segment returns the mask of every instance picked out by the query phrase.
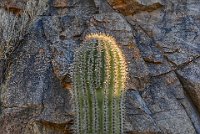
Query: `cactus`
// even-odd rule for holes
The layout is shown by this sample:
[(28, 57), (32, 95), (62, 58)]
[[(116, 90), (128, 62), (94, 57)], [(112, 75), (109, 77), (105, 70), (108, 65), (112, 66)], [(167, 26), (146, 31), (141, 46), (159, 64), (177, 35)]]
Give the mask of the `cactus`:
[(105, 34), (97, 33), (99, 34), (93, 34), (87, 35), (83, 44), (75, 53), (75, 60), (73, 66), (73, 83), (75, 103), (76, 118), (75, 121), (75, 133), (82, 134), (119, 134), (123, 133), (124, 107), (123, 100), (127, 70), (125, 59), (119, 47), (118, 47), (114, 38)]

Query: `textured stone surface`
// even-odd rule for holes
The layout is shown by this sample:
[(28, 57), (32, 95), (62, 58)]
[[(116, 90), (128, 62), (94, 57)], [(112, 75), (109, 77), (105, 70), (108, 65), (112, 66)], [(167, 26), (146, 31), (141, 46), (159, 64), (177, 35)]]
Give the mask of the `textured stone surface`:
[(137, 13), (140, 12), (144, 11), (151, 12), (157, 9), (162, 7), (163, 6), (160, 2), (159, 0), (107, 0), (109, 4), (113, 7), (113, 9), (117, 10), (121, 12), (125, 15), (132, 15)]
[[(188, 134), (188, 133), (195, 134), (195, 129), (190, 121), (190, 119), (187, 114), (186, 112), (177, 99), (183, 99), (184, 97), (183, 91), (181, 87), (177, 86), (181, 86), (177, 78), (176, 78), (174, 73), (170, 73), (164, 77), (163, 76), (155, 78), (153, 78), (150, 86), (143, 92), (142, 97), (143, 97), (146, 104), (152, 113), (152, 117), (155, 121), (162, 132), (167, 133), (177, 133), (177, 134), (181, 133)], [(175, 85), (179, 91), (176, 95), (174, 91), (173, 93), (174, 88)], [(178, 128), (183, 128), (181, 129)]]
[[(73, 107), (71, 72), (71, 67), (75, 50), (79, 47), (86, 34), (93, 32), (104, 32), (115, 37), (126, 57), (128, 65), (129, 77), (126, 96), (126, 111), (125, 132), (131, 134), (200, 134), (200, 45), (200, 12), (199, 8), (200, 4), (199, 0), (182, 1), (178, 0), (169, 1), (159, 0), (53, 0), (49, 0), (49, 10), (34, 22), (29, 32), (20, 43), (16, 47), (11, 55), (5, 59), (0, 59), (0, 134), (67, 134), (72, 133), (74, 116)], [(7, 8), (11, 3), (22, 11), (26, 0), (0, 0), (0, 8)], [(0, 44), (0, 58), (2, 53), (3, 44)]]
[(180, 80), (183, 85), (184, 88), (191, 98), (194, 103), (197, 107), (200, 112), (200, 102), (199, 104), (200, 100), (200, 58), (196, 59), (198, 60), (195, 60), (187, 66), (186, 66), (181, 69), (177, 71), (177, 74)]
[(56, 0), (54, 1), (53, 2), (53, 6), (57, 8), (63, 8), (67, 7), (67, 0)]

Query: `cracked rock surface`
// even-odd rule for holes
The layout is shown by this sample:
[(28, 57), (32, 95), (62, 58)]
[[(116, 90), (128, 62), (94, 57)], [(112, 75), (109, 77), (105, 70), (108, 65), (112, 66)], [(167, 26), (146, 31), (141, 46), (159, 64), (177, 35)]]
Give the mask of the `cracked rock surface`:
[[(126, 111), (125, 132), (128, 134), (200, 134), (200, 8), (200, 0), (173, 0), (169, 1), (165, 0), (83, 0), (49, 0), (49, 9), (43, 15), (39, 16), (32, 26), (29, 32), (20, 43), (20, 45), (16, 45), (12, 54), (6, 58), (0, 58), (0, 134), (72, 134), (74, 116), (72, 92), (70, 75), (72, 71), (70, 67), (73, 62), (75, 49), (79, 47), (86, 34), (94, 32), (103, 32), (112, 35), (117, 41), (125, 55), (128, 65), (129, 77), (126, 95)], [(23, 10), (24, 4), (27, 0), (0, 0), (0, 8), (6, 8), (10, 5), (15, 5), (16, 9)]]

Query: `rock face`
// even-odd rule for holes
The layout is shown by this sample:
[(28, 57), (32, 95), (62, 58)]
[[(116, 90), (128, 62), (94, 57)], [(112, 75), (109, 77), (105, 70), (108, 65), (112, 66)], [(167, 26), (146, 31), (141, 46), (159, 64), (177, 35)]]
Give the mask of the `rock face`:
[[(57, 0), (50, 0), (48, 9), (43, 15), (39, 16), (22, 40), (15, 47), (13, 52), (5, 58), (1, 58), (2, 52), (3, 44), (0, 45), (0, 134), (72, 134), (74, 116), (72, 91), (70, 74), (71, 70), (70, 66), (73, 62), (74, 50), (79, 47), (85, 35), (92, 32), (103, 32), (112, 35), (117, 41), (126, 57), (128, 65), (129, 77), (126, 95), (126, 114), (125, 131), (129, 134), (200, 134), (200, 31), (200, 12), (199, 8), (200, 4), (200, 0), (174, 0), (172, 1), (160, 0)], [(6, 12), (13, 12), (13, 8), (19, 11), (23, 10), (27, 0), (0, 0), (0, 7), (6, 9)]]

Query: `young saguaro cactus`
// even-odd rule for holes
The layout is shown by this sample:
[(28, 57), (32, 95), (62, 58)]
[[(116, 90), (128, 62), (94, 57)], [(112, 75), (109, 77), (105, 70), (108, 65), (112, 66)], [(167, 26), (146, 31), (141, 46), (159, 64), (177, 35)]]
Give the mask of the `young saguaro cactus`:
[(79, 134), (123, 134), (123, 120), (124, 102), (123, 100), (127, 70), (125, 59), (123, 55), (114, 38), (105, 34), (98, 33), (94, 34), (87, 35), (83, 44), (75, 54), (75, 60), (73, 66), (73, 83), (75, 103), (76, 118), (75, 123), (75, 132)]

